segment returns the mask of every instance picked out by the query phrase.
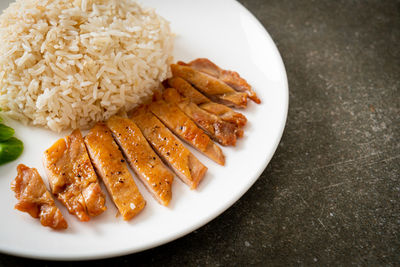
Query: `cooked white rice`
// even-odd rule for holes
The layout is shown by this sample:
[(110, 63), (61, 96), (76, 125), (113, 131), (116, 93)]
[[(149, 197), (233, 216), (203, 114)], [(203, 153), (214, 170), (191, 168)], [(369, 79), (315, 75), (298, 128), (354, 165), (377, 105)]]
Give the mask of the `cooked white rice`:
[(143, 8), (133, 1), (125, 0), (18, 0), (6, 9), (0, 17), (0, 108), (8, 115), (16, 119), (36, 125), (43, 125), (55, 131), (71, 128), (89, 128), (94, 122), (104, 120), (122, 110), (130, 110), (150, 96), (154, 88), (170, 74), (169, 65), (172, 61), (173, 36), (170, 30), (169, 23), (150, 9)]

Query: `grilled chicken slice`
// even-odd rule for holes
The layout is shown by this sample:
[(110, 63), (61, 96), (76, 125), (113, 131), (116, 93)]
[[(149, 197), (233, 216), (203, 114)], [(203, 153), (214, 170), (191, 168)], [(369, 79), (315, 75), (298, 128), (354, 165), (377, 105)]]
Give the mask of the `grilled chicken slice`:
[(116, 141), (119, 145), (131, 167), (157, 201), (161, 204), (167, 206), (171, 199), (172, 193), (171, 188), (174, 176), (164, 164), (148, 143), (138, 127), (132, 120), (116, 116), (112, 116), (106, 123), (111, 130)]
[(245, 79), (244, 79), (236, 72), (222, 69), (215, 64), (209, 60), (205, 58), (200, 58), (186, 64), (182, 62), (178, 62), (178, 64), (185, 65), (189, 66), (198, 71), (205, 73), (218, 79), (222, 81), (237, 91), (242, 92), (246, 92), (249, 98), (255, 102), (255, 103), (260, 104), (261, 102), (260, 100)]
[[(230, 108), (224, 105), (217, 103), (213, 102), (209, 102), (200, 105), (198, 106), (204, 110), (219, 116), (222, 120), (233, 123), (238, 127), (243, 127), (247, 122), (247, 118), (242, 114), (234, 111)], [(242, 136), (237, 136), (240, 137)]]
[(243, 135), (243, 130), (238, 128), (233, 124), (222, 120), (217, 116), (206, 111), (200, 108), (189, 99), (182, 97), (175, 88), (169, 88), (163, 91), (163, 96), (164, 100), (169, 103), (174, 103), (190, 118), (213, 139), (223, 145), (228, 146), (232, 146), (236, 145), (237, 135)]
[(230, 108), (224, 105), (217, 103), (213, 102), (208, 98), (191, 86), (191, 84), (179, 77), (173, 77), (167, 80), (169, 85), (174, 88), (183, 96), (189, 99), (200, 107), (208, 112), (219, 116), (222, 120), (233, 123), (238, 127), (242, 127), (246, 124), (247, 120), (243, 114), (236, 112)]
[(173, 88), (174, 88), (183, 96), (189, 99), (193, 102), (198, 105), (210, 102), (212, 101), (197, 90), (188, 82), (182, 78), (178, 77), (172, 77), (167, 80), (168, 85)]
[(15, 208), (23, 212), (28, 212), (33, 218), (39, 218), (42, 225), (50, 227), (56, 230), (66, 229), (68, 225), (59, 209), (57, 208), (51, 195), (47, 189), (41, 177), (35, 168), (30, 168), (20, 163), (17, 168), (18, 173), (10, 188), (15, 192), (15, 195), (19, 202), (15, 206)]
[(117, 208), (123, 217), (124, 220), (129, 220), (139, 213), (145, 206), (146, 202), (139, 191), (127, 166), (124, 158), (113, 138), (111, 131), (104, 123), (97, 123), (88, 133), (84, 140), (88, 150), (90, 157), (97, 172), (102, 179)]
[(189, 82), (206, 95), (212, 100), (222, 104), (237, 108), (245, 108), (247, 105), (247, 93), (241, 92), (236, 91), (228, 85), (218, 79), (207, 74), (193, 69), (192, 67), (176, 64), (172, 64), (171, 69), (174, 76), (180, 77)]
[(180, 110), (178, 106), (172, 103), (168, 103), (163, 100), (157, 100), (159, 101), (152, 102), (149, 106), (151, 112), (161, 121), (176, 135), (217, 163), (223, 166), (225, 162), (225, 158), (220, 147), (216, 145), (204, 131), (197, 127), (195, 123)]
[(160, 156), (171, 168), (183, 182), (187, 184), (191, 189), (195, 189), (203, 178), (207, 170), (207, 168), (171, 133), (152, 113), (147, 110), (147, 107), (143, 106), (135, 111), (132, 115), (132, 119), (140, 129), (145, 137)]
[(105, 203), (105, 197), (98, 182), (97, 177), (90, 160), (80, 131), (75, 129), (69, 136), (59, 140), (51, 147), (45, 151), (43, 160), (45, 169), (48, 176), (50, 187), (52, 192), (62, 204), (66, 206), (69, 212), (76, 215), (82, 221), (88, 221), (90, 216), (95, 216), (100, 214), (106, 210)]

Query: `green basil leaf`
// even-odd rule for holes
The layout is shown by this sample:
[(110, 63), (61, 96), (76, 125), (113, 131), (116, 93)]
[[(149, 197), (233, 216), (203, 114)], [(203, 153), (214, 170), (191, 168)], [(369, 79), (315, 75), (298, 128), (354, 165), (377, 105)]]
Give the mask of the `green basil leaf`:
[(0, 142), (3, 141), (10, 139), (14, 134), (15, 133), (14, 129), (3, 124), (0, 124)]
[(23, 142), (18, 139), (14, 137), (12, 137), (7, 140), (2, 142), (0, 142), (0, 165), (1, 165), (14, 160), (18, 158), (22, 153), (23, 149)]

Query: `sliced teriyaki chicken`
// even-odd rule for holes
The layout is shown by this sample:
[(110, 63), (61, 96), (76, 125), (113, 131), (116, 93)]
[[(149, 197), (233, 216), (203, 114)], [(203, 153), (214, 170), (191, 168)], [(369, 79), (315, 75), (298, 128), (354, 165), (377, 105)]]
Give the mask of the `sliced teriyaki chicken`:
[(196, 89), (188, 82), (182, 78), (178, 77), (172, 77), (167, 80), (168, 85), (173, 88), (174, 88), (183, 96), (187, 98), (191, 99), (191, 101), (198, 105), (206, 103), (211, 102), (211, 100), (205, 96)]
[(234, 111), (230, 108), (224, 105), (217, 103), (213, 102), (210, 102), (199, 105), (202, 109), (219, 116), (222, 120), (233, 123), (239, 127), (243, 127), (247, 122), (247, 118), (242, 114)]
[(124, 220), (129, 220), (139, 213), (147, 204), (138, 189), (129, 170), (122, 154), (113, 138), (111, 131), (104, 123), (97, 123), (89, 132), (84, 139), (91, 159), (97, 172), (102, 179), (112, 199)]
[(233, 123), (238, 127), (242, 127), (246, 124), (247, 120), (245, 116), (241, 113), (237, 112), (226, 106), (218, 103), (213, 102), (193, 87), (192, 87), (190, 83), (179, 77), (173, 77), (167, 80), (169, 85), (174, 88), (183, 96), (189, 99), (196, 104), (201, 108), (211, 113), (219, 116), (222, 120)]
[(100, 214), (106, 210), (105, 203), (105, 197), (98, 182), (97, 177), (90, 160), (80, 131), (75, 129), (70, 135), (62, 139), (58, 140), (55, 144), (45, 151), (43, 163), (49, 180), (50, 187), (52, 192), (62, 204), (66, 206), (69, 212), (76, 215), (82, 221), (88, 221), (90, 216), (95, 216)]
[(164, 100), (169, 103), (174, 103), (190, 118), (213, 139), (223, 145), (228, 146), (233, 146), (236, 144), (237, 136), (243, 135), (243, 130), (238, 128), (234, 124), (224, 121), (217, 116), (208, 112), (204, 110), (199, 107), (189, 99), (182, 97), (176, 89), (172, 88), (167, 88), (169, 89), (164, 90), (163, 95)]
[(187, 116), (182, 112), (176, 104), (172, 103), (168, 103), (161, 99), (156, 101), (152, 102), (149, 106), (150, 111), (162, 122), (176, 135), (220, 165), (224, 165), (225, 161), (225, 157), (222, 152), (221, 148), (212, 141), (208, 135), (204, 133), (204, 131), (197, 127), (195, 123)]
[(16, 197), (19, 202), (15, 206), (15, 208), (23, 212), (28, 212), (33, 218), (39, 218), (42, 225), (50, 227), (56, 230), (66, 229), (68, 225), (59, 209), (56, 206), (50, 193), (47, 189), (40, 175), (35, 168), (30, 168), (20, 163), (17, 168), (18, 173), (10, 188), (15, 192)]
[(245, 79), (242, 78), (237, 72), (228, 70), (221, 69), (221, 68), (207, 58), (199, 58), (188, 63), (178, 62), (178, 64), (182, 65), (186, 65), (191, 67), (196, 70), (207, 74), (212, 76), (222, 81), (237, 91), (242, 92), (246, 92), (249, 98), (255, 102), (258, 104), (262, 103)]
[(106, 123), (111, 130), (116, 141), (119, 145), (131, 167), (147, 188), (160, 204), (167, 206), (171, 199), (172, 195), (171, 187), (173, 182), (174, 176), (164, 164), (159, 157), (154, 151), (143, 135), (138, 127), (132, 120), (116, 116), (112, 116)]
[(225, 83), (214, 77), (205, 73), (198, 71), (188, 66), (181, 65), (177, 64), (172, 64), (171, 68), (173, 76), (180, 77), (187, 81), (194, 86), (199, 90), (206, 95), (212, 100), (222, 104), (237, 108), (245, 108), (247, 105), (247, 99), (248, 95), (244, 92), (238, 92)]
[(134, 111), (131, 118), (138, 126), (145, 137), (154, 149), (160, 156), (171, 168), (183, 182), (187, 184), (191, 189), (195, 189), (203, 178), (208, 168), (202, 164), (181, 142), (181, 141), (172, 134), (152, 113), (147, 110), (147, 107), (142, 107)]

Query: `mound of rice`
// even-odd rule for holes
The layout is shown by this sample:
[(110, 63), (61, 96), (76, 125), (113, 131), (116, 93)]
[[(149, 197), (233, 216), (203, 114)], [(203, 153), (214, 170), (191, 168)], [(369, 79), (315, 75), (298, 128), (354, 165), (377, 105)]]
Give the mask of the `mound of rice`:
[(0, 17), (0, 107), (4, 113), (16, 119), (36, 125), (43, 125), (55, 131), (71, 128), (88, 128), (97, 121), (104, 120), (122, 110), (130, 110), (150, 96), (159, 83), (170, 75), (169, 66), (172, 60), (173, 37), (168, 22), (150, 9), (146, 9), (129, 0), (18, 0), (6, 9)]

